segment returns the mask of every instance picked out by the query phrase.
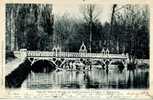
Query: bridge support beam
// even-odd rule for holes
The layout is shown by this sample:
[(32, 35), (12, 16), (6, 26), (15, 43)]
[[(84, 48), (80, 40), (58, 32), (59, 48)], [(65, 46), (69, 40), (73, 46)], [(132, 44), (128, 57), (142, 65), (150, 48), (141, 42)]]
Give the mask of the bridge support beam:
[(38, 59), (30, 58), (27, 59), (31, 62), (31, 67), (36, 61), (37, 63)]

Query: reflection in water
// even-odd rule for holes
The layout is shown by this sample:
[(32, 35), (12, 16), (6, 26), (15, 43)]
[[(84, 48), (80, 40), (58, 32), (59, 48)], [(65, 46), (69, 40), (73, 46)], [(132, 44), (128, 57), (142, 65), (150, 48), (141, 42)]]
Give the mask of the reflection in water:
[(80, 88), (120, 88), (148, 88), (149, 84), (148, 71), (150, 69), (137, 69), (133, 71), (129, 71), (125, 69), (121, 72), (117, 70), (117, 68), (106, 70), (94, 68), (90, 71), (68, 71), (64, 70), (56, 72), (56, 71), (49, 73), (35, 73), (31, 72), (28, 77), (27, 82), (27, 87), (30, 88), (36, 89), (37, 88), (73, 88), (71, 89)]

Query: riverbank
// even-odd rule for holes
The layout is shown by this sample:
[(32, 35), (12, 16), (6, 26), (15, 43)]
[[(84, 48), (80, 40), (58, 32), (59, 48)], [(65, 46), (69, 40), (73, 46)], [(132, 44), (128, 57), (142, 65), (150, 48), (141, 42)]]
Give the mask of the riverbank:
[(8, 60), (7, 58), (7, 63), (5, 65), (5, 75), (8, 75), (10, 73), (20, 65), (23, 61), (21, 59), (15, 58), (9, 58)]

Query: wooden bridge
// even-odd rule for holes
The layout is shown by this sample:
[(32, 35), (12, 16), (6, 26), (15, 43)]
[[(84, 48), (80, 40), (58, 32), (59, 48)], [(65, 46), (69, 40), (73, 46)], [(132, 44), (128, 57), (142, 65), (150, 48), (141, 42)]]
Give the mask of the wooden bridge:
[[(23, 59), (27, 58), (31, 61), (31, 65), (32, 64), (38, 61), (39, 60), (48, 60), (52, 62), (56, 67), (60, 67), (64, 65), (65, 63), (73, 60), (74, 61), (80, 61), (81, 59), (86, 61), (87, 60), (92, 62), (95, 61), (99, 61), (106, 65), (107, 62), (109, 66), (112, 62), (119, 61), (120, 61), (126, 66), (128, 58), (128, 55), (120, 54), (111, 54), (108, 52), (97, 53), (93, 53), (81, 52), (83, 53), (77, 52), (61, 52), (45, 51), (28, 51), (25, 49), (20, 49), (20, 51), (14, 51), (15, 56), (19, 58), (25, 60)], [(60, 65), (57, 64), (57, 61), (60, 62)]]

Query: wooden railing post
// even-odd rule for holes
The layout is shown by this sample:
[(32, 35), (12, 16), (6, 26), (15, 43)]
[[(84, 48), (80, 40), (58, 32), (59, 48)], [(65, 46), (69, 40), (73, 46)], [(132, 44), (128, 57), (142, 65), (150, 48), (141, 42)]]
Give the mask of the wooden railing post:
[(27, 56), (27, 49), (20, 49), (20, 56), (21, 60), (25, 60), (25, 59)]

